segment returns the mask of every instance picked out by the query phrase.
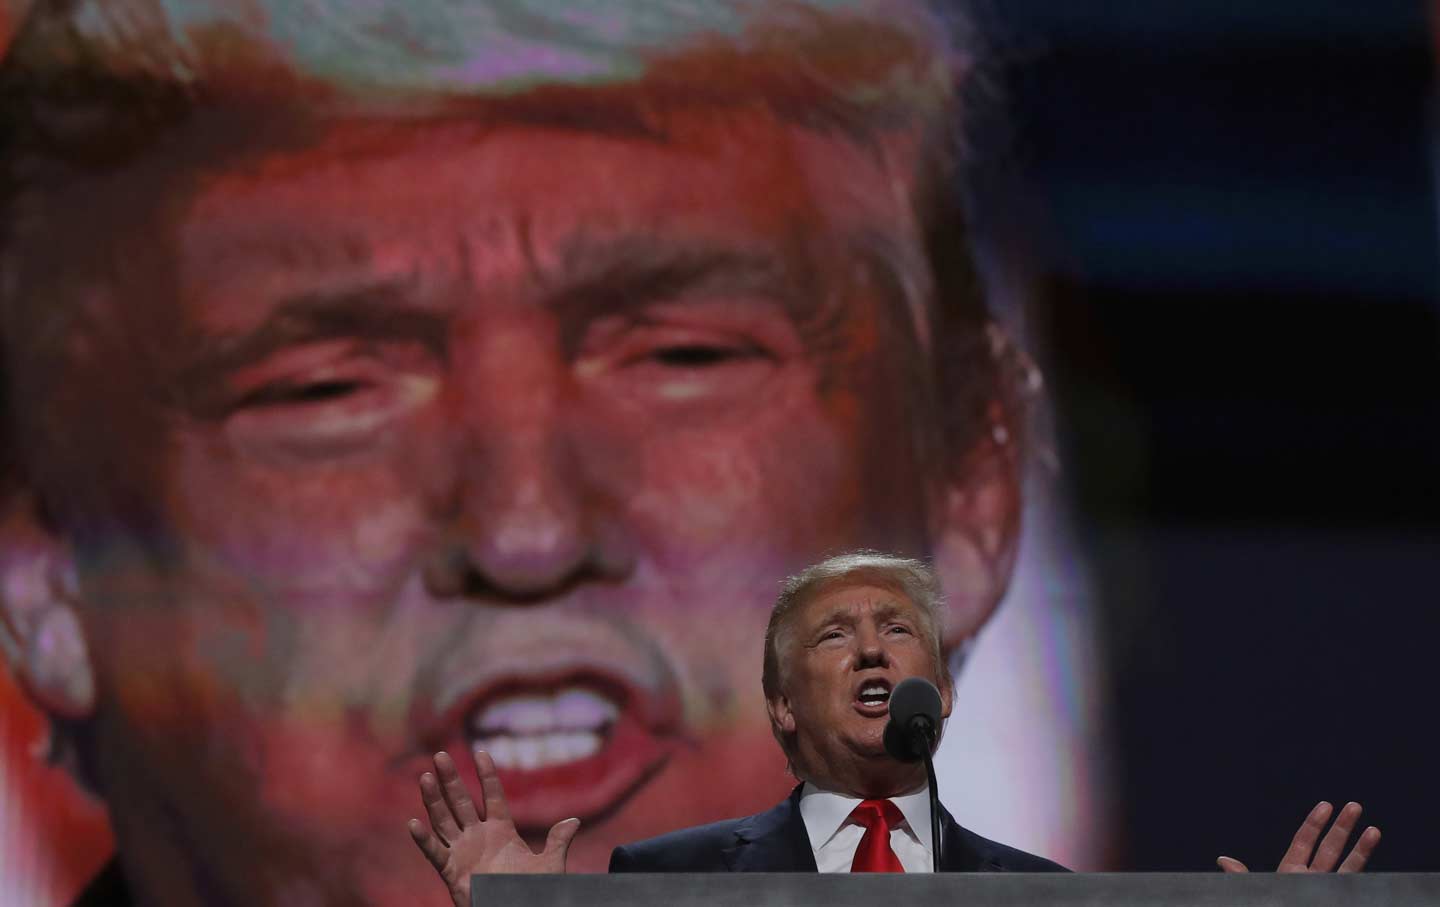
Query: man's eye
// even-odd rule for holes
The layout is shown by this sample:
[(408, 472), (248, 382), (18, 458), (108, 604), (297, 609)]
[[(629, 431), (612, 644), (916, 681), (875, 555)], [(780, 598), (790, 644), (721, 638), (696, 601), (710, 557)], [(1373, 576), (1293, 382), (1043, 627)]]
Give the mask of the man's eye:
[(365, 390), (368, 385), (364, 381), (334, 379), (304, 383), (284, 383), (262, 388), (241, 400), (237, 408), (260, 406), (323, 403), (337, 400)]
[(660, 348), (649, 354), (652, 360), (664, 365), (676, 368), (701, 368), (720, 364), (729, 361), (758, 355), (758, 351), (737, 346), (731, 347), (715, 345), (687, 344)]
[(767, 307), (737, 302), (733, 304), (684, 302), (659, 307), (640, 316), (601, 318), (588, 325), (575, 353), (574, 369), (587, 388), (668, 413), (715, 412), (715, 408), (752, 406), (768, 383), (802, 361), (803, 351), (788, 320)]
[(426, 352), (400, 347), (360, 353), (340, 344), (323, 344), (289, 351), (235, 378), (238, 389), (225, 421), (226, 434), (237, 444), (252, 452), (313, 459), (350, 454), (399, 436), (393, 430), (401, 419), (435, 397), (442, 381), (439, 366)]
[(778, 364), (774, 356), (743, 338), (681, 338), (655, 337), (636, 343), (617, 361), (609, 376), (618, 383), (613, 385), (638, 398), (666, 404), (718, 403), (749, 399), (776, 371)]

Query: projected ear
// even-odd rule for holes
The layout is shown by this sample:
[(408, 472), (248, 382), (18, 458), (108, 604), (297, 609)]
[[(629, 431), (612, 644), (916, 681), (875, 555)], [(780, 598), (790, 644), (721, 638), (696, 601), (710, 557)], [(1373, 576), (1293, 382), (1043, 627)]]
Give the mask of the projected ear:
[(78, 611), (74, 564), (68, 546), (44, 524), (32, 495), (21, 491), (7, 497), (0, 523), (0, 652), (36, 704), (53, 716), (68, 719), (88, 718), (95, 705), (94, 673)]
[(975, 636), (989, 619), (1007, 589), (1013, 570), (1020, 527), (1021, 501), (1018, 457), (1003, 431), (990, 432), (962, 457), (947, 481), (935, 492), (938, 498), (932, 505), (932, 535), (936, 567), (942, 582), (947, 602), (945, 631), (947, 650)]

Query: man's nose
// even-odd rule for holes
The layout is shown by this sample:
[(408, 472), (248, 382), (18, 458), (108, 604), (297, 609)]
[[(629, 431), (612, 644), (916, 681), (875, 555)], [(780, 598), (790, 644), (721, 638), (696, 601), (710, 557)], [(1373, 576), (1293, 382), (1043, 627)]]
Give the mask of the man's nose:
[(615, 533), (603, 491), (586, 469), (572, 414), (577, 401), (571, 375), (552, 333), (542, 322), (532, 320), (474, 335), (451, 355), (457, 358), (453, 418), (456, 422), (454, 510), (444, 553), (427, 575), (433, 592), (463, 594), (519, 603), (557, 595), (585, 580), (615, 578), (628, 570), (628, 560)]
[(862, 628), (855, 634), (855, 642), (857, 650), (857, 668), (880, 667), (889, 667), (890, 660), (888, 650), (880, 633), (875, 628)]

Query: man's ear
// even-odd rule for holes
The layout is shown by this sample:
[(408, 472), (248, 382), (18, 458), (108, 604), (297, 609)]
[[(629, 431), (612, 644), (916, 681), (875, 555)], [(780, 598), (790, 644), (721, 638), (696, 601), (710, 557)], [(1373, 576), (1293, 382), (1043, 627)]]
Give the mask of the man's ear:
[(71, 720), (89, 717), (95, 706), (94, 672), (78, 611), (78, 592), (74, 560), (69, 547), (44, 521), (34, 496), (27, 492), (6, 494), (0, 514), (0, 654), (37, 705), (53, 716)]
[(997, 429), (984, 437), (935, 493), (938, 499), (932, 507), (934, 560), (947, 599), (945, 631), (947, 652), (975, 636), (989, 619), (1010, 584), (1019, 537), (1021, 510), (1020, 476), (1017, 459), (1005, 431)]
[(953, 706), (954, 690), (953, 679), (950, 670), (942, 668), (938, 686), (942, 703), (941, 720), (947, 719), (951, 714)]
[(786, 734), (793, 734), (795, 730), (795, 719), (787, 698), (781, 693), (767, 699), (767, 708), (773, 728)]

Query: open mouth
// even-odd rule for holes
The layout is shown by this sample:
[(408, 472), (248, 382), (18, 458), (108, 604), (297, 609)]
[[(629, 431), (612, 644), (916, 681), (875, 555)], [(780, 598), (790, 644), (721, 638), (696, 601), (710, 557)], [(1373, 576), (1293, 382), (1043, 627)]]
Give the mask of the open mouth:
[(866, 717), (880, 717), (888, 714), (888, 705), (893, 686), (890, 681), (884, 678), (874, 677), (859, 680), (854, 692), (854, 708)]
[(662, 767), (676, 743), (673, 735), (679, 720), (677, 703), (670, 696), (656, 696), (615, 676), (590, 671), (547, 676), (508, 676), (494, 678), (439, 720), (425, 742), (430, 749), (448, 749), (454, 754), (483, 748), (496, 764), (512, 818), (522, 831), (543, 831), (557, 821), (574, 815), (591, 820), (616, 809)]

